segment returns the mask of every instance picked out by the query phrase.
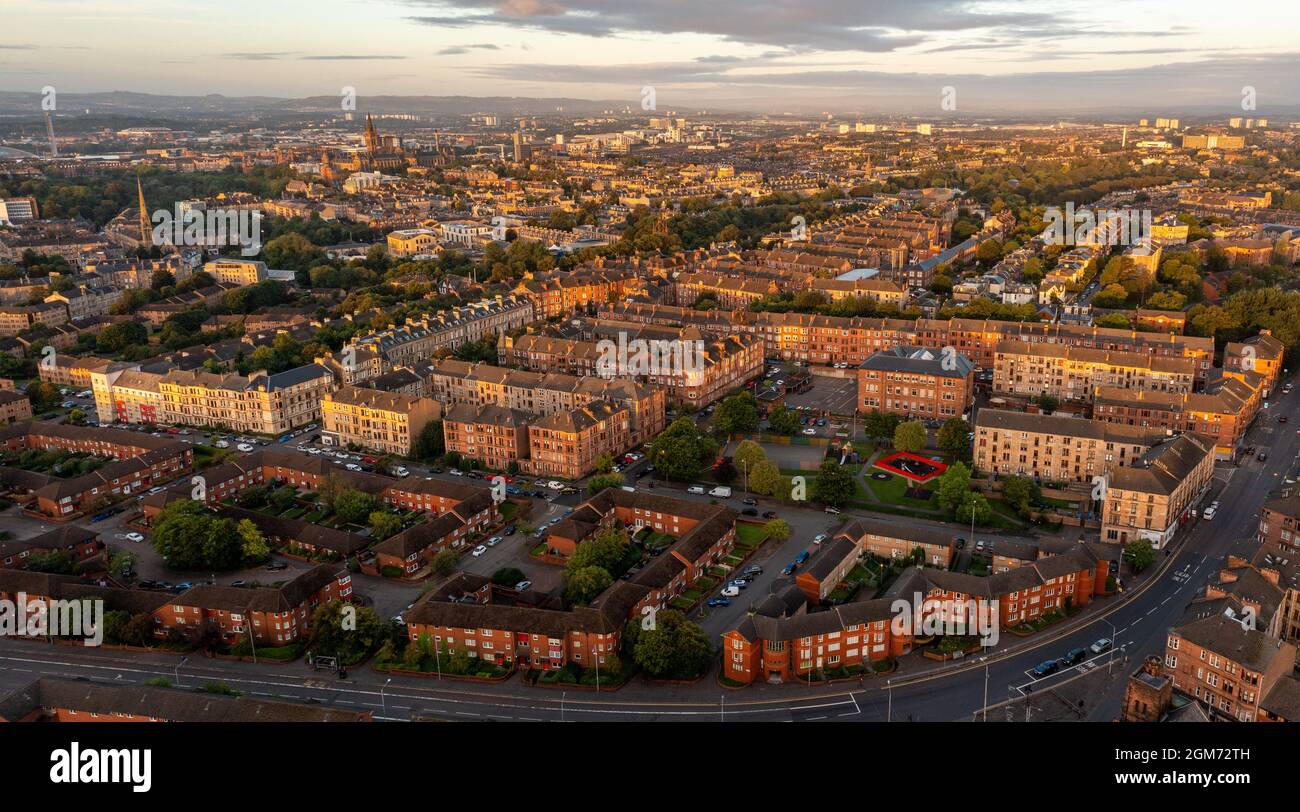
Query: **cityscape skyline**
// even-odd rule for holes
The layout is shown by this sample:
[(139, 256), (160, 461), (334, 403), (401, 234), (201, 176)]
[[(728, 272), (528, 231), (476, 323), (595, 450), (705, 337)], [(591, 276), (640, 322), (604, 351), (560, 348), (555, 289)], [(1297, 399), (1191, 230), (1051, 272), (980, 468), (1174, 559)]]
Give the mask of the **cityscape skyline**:
[[(171, 8), (149, 2), (129, 11), (106, 4), (78, 1), (12, 10), (0, 49), (0, 91), (37, 92), (48, 85), (72, 93), (131, 91), (158, 95), (298, 98), (335, 95), (347, 85), (361, 96), (566, 97), (640, 106), (642, 88), (655, 87), (659, 110), (847, 111), (957, 114), (1021, 114), (1141, 109), (1240, 110), (1242, 87), (1255, 87), (1259, 112), (1276, 114), (1300, 103), (1300, 91), (1284, 80), (1300, 69), (1300, 57), (1285, 36), (1300, 20), (1300, 10), (1249, 1), (1227, 16), (1217, 4), (1096, 4), (1081, 12), (1061, 12), (1048, 4), (948, 2), (847, 4), (823, 1), (792, 10), (780, 4), (716, 4), (679, 13), (661, 4), (460, 0), (312, 4), (288, 3), (269, 8), (241, 1), (215, 9), (194, 8), (178, 19)], [(956, 87), (956, 109), (939, 110), (940, 89)], [(1277, 24), (1257, 25), (1266, 10)], [(60, 45), (47, 44), (57, 26)]]

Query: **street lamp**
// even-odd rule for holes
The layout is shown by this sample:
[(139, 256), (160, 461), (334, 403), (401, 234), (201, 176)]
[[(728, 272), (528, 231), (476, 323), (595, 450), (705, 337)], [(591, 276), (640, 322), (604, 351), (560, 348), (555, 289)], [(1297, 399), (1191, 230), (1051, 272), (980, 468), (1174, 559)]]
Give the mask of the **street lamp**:
[(887, 722), (892, 722), (892, 680), (887, 680), (888, 701), (887, 706)]
[(392, 678), (390, 676), (381, 686), (380, 692), (381, 698), (381, 705), (383, 716), (387, 717), (386, 705), (385, 690), (388, 685), (392, 682)]
[(1112, 633), (1111, 638), (1110, 655), (1108, 661), (1108, 676), (1112, 673), (1112, 669), (1114, 658), (1115, 650), (1118, 644), (1117, 637), (1116, 628), (1113, 623), (1106, 618), (1101, 619), (1110, 626)]
[(984, 689), (983, 712), (983, 721), (987, 723), (988, 699), (989, 669), (988, 658), (989, 657), (985, 656), (980, 658), (984, 665), (985, 674)]
[(177, 687), (181, 686), (179, 675), (179, 671), (181, 666), (187, 663), (189, 657), (185, 656), (179, 660), (175, 667), (174, 674)]

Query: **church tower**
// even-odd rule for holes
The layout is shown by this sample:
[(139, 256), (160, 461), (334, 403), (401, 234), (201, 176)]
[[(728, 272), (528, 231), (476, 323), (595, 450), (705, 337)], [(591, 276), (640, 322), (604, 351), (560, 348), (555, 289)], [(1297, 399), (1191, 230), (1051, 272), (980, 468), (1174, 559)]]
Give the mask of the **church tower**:
[(380, 140), (379, 135), (370, 114), (368, 113), (364, 137), (365, 147), (368, 154), (374, 155), (380, 151)]

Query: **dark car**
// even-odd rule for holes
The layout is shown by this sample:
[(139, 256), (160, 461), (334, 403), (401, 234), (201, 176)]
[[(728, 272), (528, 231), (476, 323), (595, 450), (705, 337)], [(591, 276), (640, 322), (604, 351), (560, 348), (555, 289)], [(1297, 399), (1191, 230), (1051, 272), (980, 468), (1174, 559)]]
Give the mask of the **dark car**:
[(958, 537), (955, 542), (956, 549), (960, 550), (965, 548), (966, 543), (966, 538)]
[(1056, 660), (1048, 660), (1039, 664), (1032, 672), (1035, 678), (1040, 679), (1055, 673), (1060, 669), (1060, 663)]
[(283, 562), (273, 562), (266, 565), (265, 570), (268, 571), (281, 571), (287, 569), (288, 565)]
[(768, 519), (772, 519), (777, 517), (776, 511), (770, 510), (763, 512), (762, 518)]
[(713, 597), (706, 601), (707, 605), (711, 607), (724, 607), (729, 606), (731, 602), (729, 599), (722, 597)]
[(1069, 651), (1064, 659), (1066, 667), (1078, 665), (1087, 657), (1087, 649), (1083, 647), (1079, 647)]
[(789, 575), (793, 573), (797, 568), (797, 564), (793, 562), (784, 567), (782, 570), (782, 575)]
[(1278, 423), (1288, 423), (1288, 416), (1284, 414), (1278, 417)]
[(807, 550), (803, 550), (797, 555), (794, 563), (801, 564), (808, 560), (810, 554)]
[(1267, 460), (1267, 453), (1264, 451), (1260, 451), (1257, 455), (1257, 460), (1262, 462)]
[(758, 516), (758, 512), (756, 508), (750, 507), (742, 509), (742, 515), (749, 516)]
[(758, 503), (756, 499), (752, 497), (747, 497), (742, 500), (742, 504), (749, 506), (756, 506)]
[(517, 524), (509, 524), (504, 530), (502, 534), (504, 536), (509, 536), (514, 534), (517, 530)]
[(742, 576), (750, 577), (762, 574), (763, 568), (758, 565), (749, 565), (742, 572)]

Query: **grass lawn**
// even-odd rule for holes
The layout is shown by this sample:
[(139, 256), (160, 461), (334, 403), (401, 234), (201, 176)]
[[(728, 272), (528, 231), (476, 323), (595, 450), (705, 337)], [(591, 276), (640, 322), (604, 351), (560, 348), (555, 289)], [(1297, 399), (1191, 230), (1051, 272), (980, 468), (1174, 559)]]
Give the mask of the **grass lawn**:
[(746, 523), (737, 523), (736, 532), (738, 545), (749, 548), (753, 548), (759, 546), (767, 537), (767, 532), (763, 526)]
[(517, 514), (519, 509), (519, 505), (510, 501), (506, 501), (499, 506), (499, 511), (503, 520), (507, 522), (512, 521)]

